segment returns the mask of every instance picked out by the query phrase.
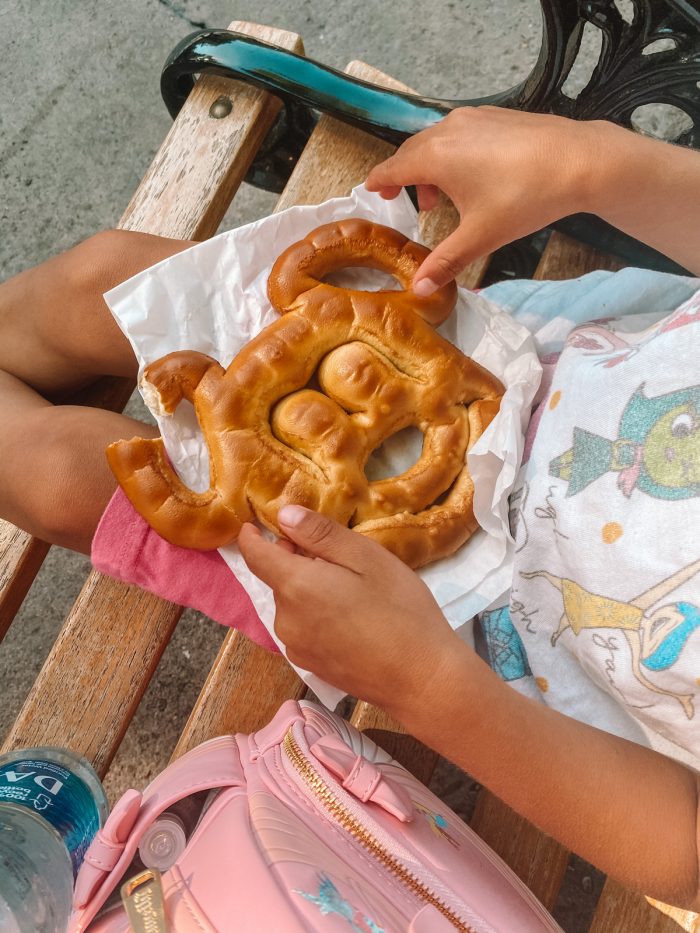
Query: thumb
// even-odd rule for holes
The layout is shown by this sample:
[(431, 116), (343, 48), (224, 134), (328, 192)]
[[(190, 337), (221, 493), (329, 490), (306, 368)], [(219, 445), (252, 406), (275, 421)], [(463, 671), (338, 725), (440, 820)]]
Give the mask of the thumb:
[(412, 287), (415, 294), (421, 297), (427, 297), (441, 287), (454, 280), (469, 262), (481, 255), (481, 245), (478, 239), (467, 231), (462, 223), (455, 231), (438, 245), (427, 257), (414, 275)]
[[(298, 505), (288, 505), (279, 510), (277, 520), (280, 527), (288, 538), (308, 555), (321, 558), (331, 563), (342, 566), (359, 573), (363, 572), (369, 561), (373, 560), (372, 552), (378, 545), (356, 532), (342, 526), (330, 518)], [(369, 559), (367, 553), (368, 549), (370, 553)]]

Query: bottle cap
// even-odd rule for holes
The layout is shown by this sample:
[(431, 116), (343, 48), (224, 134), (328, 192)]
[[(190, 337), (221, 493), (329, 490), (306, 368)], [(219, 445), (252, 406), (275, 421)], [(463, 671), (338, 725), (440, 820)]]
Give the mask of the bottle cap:
[(185, 849), (187, 841), (185, 829), (182, 822), (175, 814), (165, 813), (143, 833), (138, 849), (140, 857), (145, 867), (164, 872), (172, 867)]

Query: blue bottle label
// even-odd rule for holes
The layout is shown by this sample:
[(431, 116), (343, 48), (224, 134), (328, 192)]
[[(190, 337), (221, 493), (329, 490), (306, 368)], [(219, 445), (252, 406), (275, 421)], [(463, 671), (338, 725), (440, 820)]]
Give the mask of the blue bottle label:
[(69, 770), (53, 762), (35, 759), (18, 759), (0, 766), (0, 804), (6, 802), (29, 808), (50, 823), (60, 835), (71, 857), (74, 875), (76, 875), (88, 847), (100, 825), (98, 807), (92, 792), (83, 780)]

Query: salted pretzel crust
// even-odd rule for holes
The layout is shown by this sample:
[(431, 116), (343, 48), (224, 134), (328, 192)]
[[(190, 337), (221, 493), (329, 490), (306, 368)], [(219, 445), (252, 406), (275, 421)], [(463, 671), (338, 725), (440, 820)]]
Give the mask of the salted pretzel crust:
[[(106, 453), (114, 475), (139, 513), (168, 541), (187, 548), (210, 549), (235, 541), (243, 522), (257, 520), (277, 532), (277, 513), (284, 504), (295, 503), (310, 507), (374, 539), (415, 568), (452, 554), (478, 527), (473, 512), (473, 484), (466, 465), (466, 453), (496, 415), (503, 389), (499, 381), (433, 330), (451, 312), (457, 297), (453, 283), (422, 299), (410, 292), (413, 275), (429, 251), (396, 231), (364, 220), (352, 219), (321, 226), (285, 251), (274, 264), (268, 283), (268, 298), (282, 316), (245, 345), (226, 370), (214, 359), (194, 351), (174, 352), (146, 367), (144, 379), (158, 395), (162, 410), (171, 414), (183, 398), (193, 403), (210, 455), (210, 489), (200, 494), (183, 485), (168, 461), (162, 441), (136, 438), (111, 444)], [(399, 476), (369, 483), (364, 470), (369, 457), (390, 435), (413, 424), (424, 433), (423, 451), (416, 464)], [(404, 290), (369, 292), (338, 287), (322, 281), (325, 275), (348, 266), (376, 267), (395, 276)]]

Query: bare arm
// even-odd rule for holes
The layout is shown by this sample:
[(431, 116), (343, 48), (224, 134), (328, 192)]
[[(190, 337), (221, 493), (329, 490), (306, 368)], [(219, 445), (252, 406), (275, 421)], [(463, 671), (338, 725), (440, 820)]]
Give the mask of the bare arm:
[(700, 153), (639, 135), (611, 124), (604, 124), (600, 131), (602, 144), (600, 169), (589, 193), (586, 209), (627, 233), (665, 254), (695, 274), (700, 274), (700, 230), (697, 220), (700, 210)]
[(394, 198), (404, 185), (417, 185), (422, 209), (434, 207), (439, 189), (451, 199), (460, 213), (460, 226), (436, 248), (416, 274), (413, 287), (425, 294), (455, 277), (469, 261), (570, 214), (583, 211), (593, 213), (672, 258), (690, 270), (700, 274), (700, 228), (696, 221), (700, 208), (700, 153), (653, 140), (604, 121), (576, 121), (551, 115), (525, 113), (490, 107), (457, 109), (439, 123), (407, 140), (391, 158), (372, 169), (365, 185), (386, 198)]
[(649, 750), (584, 725), (525, 698), (503, 683), (451, 630), (427, 588), (413, 572), (376, 543), (302, 508), (286, 507), (278, 516), (286, 534), (304, 554), (266, 542), (252, 526), (245, 525), (238, 542), (250, 569), (274, 588), (277, 611), (275, 626), (291, 660), (354, 695), (375, 703), (399, 719), (415, 736), (461, 766), (528, 819), (620, 881), (667, 902), (698, 909), (698, 776), (683, 766)]
[(394, 699), (387, 703), (389, 710), (412, 734), (463, 768), (518, 812), (568, 847), (624, 884), (668, 903), (698, 909), (698, 775), (660, 754), (581, 723), (516, 693), (457, 639), (438, 676), (441, 689), (433, 687), (420, 704)]

